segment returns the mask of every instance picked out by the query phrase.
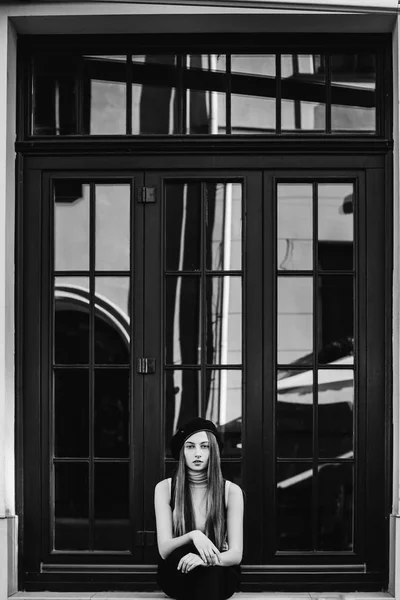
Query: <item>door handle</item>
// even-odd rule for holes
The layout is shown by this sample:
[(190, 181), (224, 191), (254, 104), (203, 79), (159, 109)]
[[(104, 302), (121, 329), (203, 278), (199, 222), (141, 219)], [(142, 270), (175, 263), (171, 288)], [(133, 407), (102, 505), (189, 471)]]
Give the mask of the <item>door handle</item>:
[(137, 358), (136, 361), (136, 367), (137, 373), (142, 374), (154, 374), (156, 369), (156, 359), (152, 358)]

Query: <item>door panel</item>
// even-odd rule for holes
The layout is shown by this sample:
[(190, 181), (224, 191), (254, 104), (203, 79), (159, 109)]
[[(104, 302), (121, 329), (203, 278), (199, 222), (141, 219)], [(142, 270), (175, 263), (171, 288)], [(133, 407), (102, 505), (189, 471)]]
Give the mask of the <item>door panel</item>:
[(143, 475), (140, 456), (143, 443), (143, 380), (132, 368), (135, 354), (141, 355), (143, 343), (141, 294), (136, 294), (142, 275), (143, 235), (142, 206), (133, 202), (135, 188), (144, 183), (141, 175), (107, 175), (103, 173), (71, 175), (44, 174), (43, 226), (53, 233), (43, 245), (43, 284), (48, 293), (44, 295), (43, 312), (53, 316), (42, 320), (49, 325), (45, 336), (53, 349), (42, 363), (42, 379), (49, 384), (42, 402), (43, 428), (43, 465), (49, 460), (50, 469), (43, 469), (46, 480), (42, 518), (45, 554), (40, 558), (45, 566), (76, 561), (76, 553), (84, 553), (96, 562), (101, 554), (112, 555), (119, 560), (140, 563), (143, 559), (142, 533)]
[(360, 425), (365, 417), (366, 405), (363, 386), (366, 376), (366, 363), (360, 349), (365, 348), (367, 327), (361, 320), (366, 301), (364, 284), (367, 277), (364, 255), (366, 246), (365, 229), (359, 225), (365, 222), (366, 191), (364, 172), (307, 171), (306, 175), (300, 171), (269, 173), (265, 178), (265, 196), (273, 198), (264, 219), (265, 237), (275, 239), (275, 264), (265, 263), (265, 298), (275, 307), (271, 316), (266, 315), (265, 340), (269, 334), (268, 317), (274, 321), (274, 341), (266, 352), (264, 372), (266, 385), (273, 401), (266, 404), (265, 429), (272, 420), (274, 428), (267, 443), (267, 472), (275, 472), (274, 489), (267, 494), (266, 520), (270, 525), (270, 535), (265, 537), (264, 560), (266, 564), (292, 564), (300, 560), (305, 564), (323, 561), (327, 567), (344, 561), (361, 570), (367, 559), (362, 541), (364, 533), (362, 525), (366, 509), (364, 490), (365, 483), (364, 430)]
[[(245, 465), (247, 428), (257, 417), (257, 405), (262, 397), (253, 398), (251, 417), (245, 410), (247, 399), (245, 392), (246, 370), (257, 369), (257, 346), (261, 350), (261, 331), (258, 322), (245, 319), (245, 300), (251, 292), (255, 314), (261, 310), (261, 255), (255, 246), (248, 247), (254, 252), (243, 252), (249, 220), (254, 225), (261, 212), (261, 172), (220, 172), (209, 174), (201, 171), (193, 173), (146, 173), (146, 186), (157, 189), (160, 205), (148, 204), (145, 214), (146, 246), (145, 253), (147, 331), (145, 349), (147, 355), (156, 358), (156, 374), (145, 378), (145, 415), (146, 431), (158, 433), (146, 456), (146, 471), (153, 479), (148, 488), (148, 521), (154, 530), (154, 515), (151, 496), (154, 485), (163, 474), (169, 475), (174, 468), (174, 462), (169, 454), (168, 441), (181, 425), (197, 415), (212, 419), (220, 430), (224, 443), (222, 466), (225, 476), (243, 486), (246, 469)], [(246, 532), (246, 545), (250, 561), (261, 550), (249, 541), (257, 536), (257, 526), (250, 522)], [(258, 502), (258, 493), (248, 492), (249, 507)], [(261, 379), (261, 371), (252, 373), (253, 382)], [(154, 244), (154, 239), (161, 239), (161, 249)]]

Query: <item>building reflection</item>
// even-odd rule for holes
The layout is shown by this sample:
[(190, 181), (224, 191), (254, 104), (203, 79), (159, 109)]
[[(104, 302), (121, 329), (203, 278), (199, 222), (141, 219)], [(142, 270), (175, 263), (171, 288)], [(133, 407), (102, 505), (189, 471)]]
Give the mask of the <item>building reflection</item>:
[[(354, 419), (354, 262), (353, 183), (328, 183), (317, 185), (297, 183), (283, 184), (275, 191), (278, 208), (277, 271), (278, 305), (277, 310), (276, 437), (279, 549), (352, 550)], [(281, 56), (281, 124), (276, 124), (276, 55), (254, 56), (164, 56), (151, 55), (128, 58), (88, 56), (56, 65), (49, 59), (36, 61), (34, 133), (38, 135), (103, 134), (171, 135), (179, 133), (204, 135), (274, 133), (278, 130), (325, 132), (327, 106), (324, 98), (327, 67), (324, 56)], [(240, 459), (243, 449), (243, 426), (242, 191), (241, 183), (229, 181), (205, 182), (170, 181), (165, 189), (165, 292), (164, 296), (165, 372), (165, 441), (184, 423), (200, 413), (216, 422), (224, 439), (224, 457)], [(125, 275), (97, 276), (92, 290), (86, 275), (57, 276), (54, 291), (55, 315), (55, 444), (57, 457), (86, 457), (90, 412), (93, 408), (94, 455), (110, 459), (129, 457), (129, 424), (133, 395), (129, 372), (131, 345), (130, 308), (132, 288), (129, 270), (130, 244), (130, 194), (128, 185), (95, 186), (99, 220), (95, 223), (96, 255), (103, 259), (91, 269), (125, 271)], [(88, 183), (63, 181), (55, 189), (55, 266), (62, 271), (88, 271), (90, 205)], [(335, 130), (374, 131), (374, 60), (363, 64), (355, 54), (352, 61), (332, 59), (332, 126)], [(60, 466), (58, 505), (59, 533), (63, 541), (62, 520), (86, 514), (77, 498), (75, 508), (64, 504), (62, 491), (75, 474), (85, 487), (88, 475), (80, 465), (78, 474)], [(115, 520), (115, 533), (122, 525), (106, 508), (98, 496), (98, 522)], [(90, 386), (81, 366), (108, 366), (107, 375), (99, 370)], [(311, 534), (312, 503), (318, 493), (318, 529)], [(128, 65), (131, 69), (132, 93), (126, 94)], [(99, 472), (97, 481), (100, 490), (108, 474)], [(126, 512), (125, 495), (114, 500)], [(60, 367), (74, 365), (65, 378)], [(72, 441), (63, 434), (72, 430), (77, 433)], [(316, 202), (319, 222), (315, 231)], [(95, 343), (90, 356), (90, 335)]]

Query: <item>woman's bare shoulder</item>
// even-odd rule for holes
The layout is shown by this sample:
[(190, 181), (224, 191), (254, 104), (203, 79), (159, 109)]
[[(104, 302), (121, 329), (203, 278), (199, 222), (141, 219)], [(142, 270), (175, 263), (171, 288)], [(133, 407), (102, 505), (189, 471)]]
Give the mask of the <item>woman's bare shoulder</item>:
[(158, 494), (162, 495), (166, 493), (170, 494), (170, 488), (171, 480), (170, 478), (166, 478), (157, 483), (155, 487), (155, 493)]
[(243, 493), (241, 487), (233, 482), (228, 480), (225, 481), (228, 485), (228, 500), (230, 496), (231, 497), (234, 497), (243, 496)]

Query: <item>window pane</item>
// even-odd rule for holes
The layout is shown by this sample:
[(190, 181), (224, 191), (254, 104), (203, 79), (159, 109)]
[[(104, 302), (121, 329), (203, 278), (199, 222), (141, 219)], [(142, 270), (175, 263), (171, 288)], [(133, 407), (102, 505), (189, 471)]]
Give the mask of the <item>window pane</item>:
[(313, 374), (311, 370), (301, 371), (287, 372), (285, 377), (278, 380), (277, 385), (276, 423), (277, 441), (277, 456), (283, 458), (311, 458), (313, 453)]
[(353, 213), (354, 185), (350, 183), (318, 184), (318, 261), (320, 269), (353, 270), (353, 254), (354, 226)]
[(66, 369), (55, 369), (54, 374), (54, 450), (56, 457), (88, 457), (89, 453), (89, 377), (88, 370)]
[(72, 55), (51, 57), (47, 54), (36, 56), (34, 61), (33, 76), (33, 118), (32, 131), (33, 135), (45, 136), (50, 135), (72, 135), (78, 133), (78, 78), (77, 78), (79, 58)]
[(227, 87), (226, 72), (226, 57), (222, 55), (188, 55), (186, 59), (186, 68), (183, 74), (184, 86), (186, 90), (186, 133), (193, 134), (221, 134), (226, 133), (226, 91)]
[(332, 131), (346, 130), (375, 132), (376, 128), (376, 75), (375, 56), (371, 54), (352, 54), (350, 55), (332, 55), (332, 84), (331, 89), (332, 111)]
[(224, 441), (223, 457), (242, 455), (242, 374), (241, 370), (223, 370), (206, 370), (205, 411), (205, 418), (211, 420), (216, 423)]
[(319, 456), (326, 458), (351, 458), (353, 454), (354, 403), (354, 370), (346, 369), (334, 370), (318, 369), (318, 402)]
[(126, 277), (96, 277), (95, 284), (96, 299), (95, 312), (96, 317), (95, 326), (95, 363), (100, 364), (127, 364), (129, 360), (130, 336), (130, 309), (129, 305), (130, 297), (130, 279)]
[(311, 364), (313, 347), (313, 281), (311, 277), (278, 277), (278, 364), (290, 364), (301, 360), (301, 364)]
[(353, 464), (338, 464), (324, 464), (319, 467), (318, 484), (319, 509), (318, 514), (318, 534), (319, 550), (328, 551), (352, 551), (354, 542), (353, 535), (353, 526), (354, 512), (353, 505), (354, 499)]
[(323, 55), (294, 55), (281, 55), (282, 99), (282, 130), (291, 131), (311, 130), (316, 131), (325, 131), (326, 90), (325, 75), (325, 60)]
[(275, 55), (255, 55), (249, 54), (237, 55), (233, 54), (231, 58), (231, 106), (232, 134), (256, 134), (275, 133), (276, 121), (276, 76)]
[(95, 186), (95, 197), (96, 201), (95, 208), (96, 221), (95, 226), (96, 250), (96, 255), (95, 268), (98, 270), (129, 270), (130, 262), (130, 185), (124, 184), (104, 184)]
[(200, 370), (188, 369), (183, 370), (165, 370), (165, 432), (166, 453), (169, 455), (169, 444), (172, 437), (177, 431), (181, 427), (193, 418), (200, 416), (201, 408), (201, 374)]
[(299, 550), (312, 550), (312, 483), (313, 479), (311, 463), (282, 463), (277, 465), (277, 519), (276, 523), (277, 537), (277, 549), (282, 551)]
[(207, 325), (206, 348), (207, 364), (240, 364), (242, 360), (242, 278), (226, 276), (220, 277), (213, 276), (207, 278), (206, 296), (208, 321)]
[(119, 457), (128, 457), (129, 453), (129, 387), (129, 370), (115, 370), (109, 369), (105, 370), (95, 369), (95, 407), (94, 422), (95, 456), (108, 458)]
[(89, 185), (73, 179), (54, 180), (54, 269), (59, 270), (89, 270), (89, 215), (90, 211), (89, 196)]
[(84, 79), (83, 83), (84, 105), (83, 109), (84, 127), (84, 133), (105, 135), (126, 133), (126, 81), (127, 77), (126, 56), (84, 56)]
[(313, 268), (313, 192), (311, 184), (291, 183), (279, 183), (277, 187), (278, 235), (277, 247), (278, 269), (283, 270), (304, 270)]
[(318, 290), (319, 314), (319, 323), (318, 332), (319, 348), (318, 359), (320, 364), (335, 363), (340, 360), (340, 364), (352, 364), (354, 360), (354, 279), (352, 275), (320, 276)]
[(166, 317), (165, 330), (165, 351), (167, 364), (178, 364), (191, 365), (200, 363), (201, 357), (201, 335), (200, 312), (200, 278), (187, 276), (181, 277), (170, 276), (166, 278), (165, 291), (165, 313)]
[(241, 462), (231, 462), (227, 463), (222, 461), (221, 465), (222, 473), (224, 478), (235, 483), (241, 487), (243, 486), (242, 473), (242, 466)]
[(165, 231), (166, 271), (198, 271), (200, 267), (201, 229), (201, 183), (197, 182), (190, 183), (182, 182), (175, 182), (166, 184), (165, 191)]
[(209, 182), (205, 184), (206, 208), (206, 261), (207, 269), (220, 271), (235, 270), (241, 270), (242, 266), (242, 183), (213, 183)]
[(85, 277), (55, 277), (54, 298), (54, 364), (89, 364), (89, 279)]
[(89, 519), (88, 464), (59, 463), (54, 465), (55, 487), (55, 523), (54, 546), (56, 550), (85, 550), (89, 548)]
[(96, 463), (95, 468), (94, 514), (95, 518), (94, 537), (95, 550), (127, 550), (131, 548), (133, 531), (130, 526), (129, 515), (129, 463), (114, 463), (106, 464)]
[(172, 134), (179, 133), (178, 127), (177, 96), (178, 73), (175, 55), (133, 55), (132, 60), (132, 134)]

